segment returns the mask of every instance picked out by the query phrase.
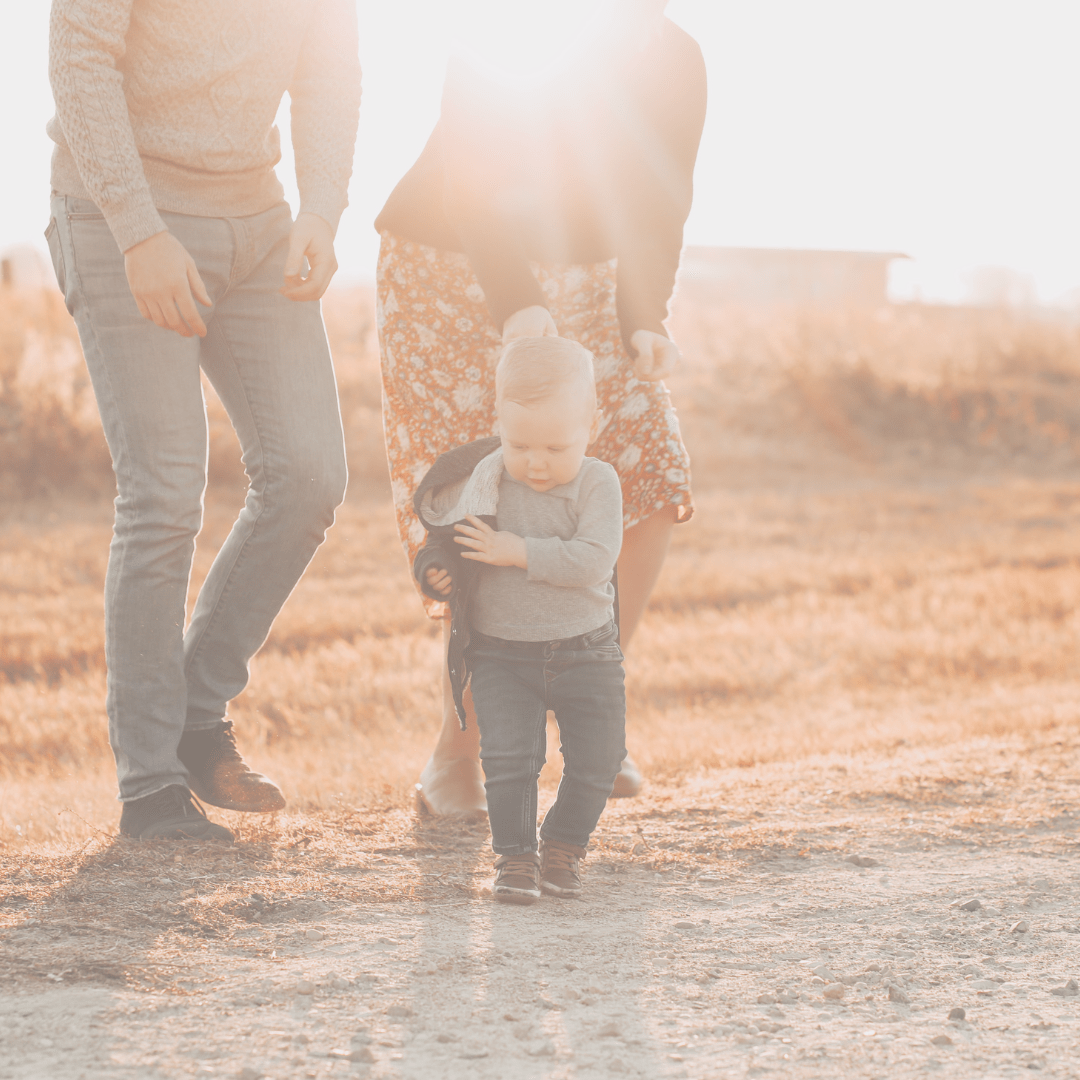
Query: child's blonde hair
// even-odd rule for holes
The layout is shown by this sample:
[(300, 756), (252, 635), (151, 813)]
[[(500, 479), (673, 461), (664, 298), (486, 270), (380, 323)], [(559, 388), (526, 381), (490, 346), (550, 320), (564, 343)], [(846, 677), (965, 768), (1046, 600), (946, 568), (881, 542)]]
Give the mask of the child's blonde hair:
[(564, 390), (572, 389), (587, 409), (590, 418), (597, 408), (593, 354), (578, 343), (561, 337), (518, 337), (506, 345), (497, 364), (495, 376), (497, 408), (505, 400), (529, 407), (549, 400)]

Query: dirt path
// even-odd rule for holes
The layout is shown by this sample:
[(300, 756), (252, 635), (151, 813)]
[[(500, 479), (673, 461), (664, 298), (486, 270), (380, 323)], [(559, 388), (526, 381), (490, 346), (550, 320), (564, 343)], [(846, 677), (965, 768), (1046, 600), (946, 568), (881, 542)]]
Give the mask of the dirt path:
[(1075, 1076), (1080, 1041), (1080, 922), (1076, 800), (1080, 739), (1040, 747), (988, 740), (935, 752), (731, 770), (611, 808), (596, 839), (585, 902), (544, 901), (529, 910), (496, 906), (484, 892), (490, 874), (486, 828), (421, 822), (398, 807), (283, 819), (252, 829), (230, 850), (100, 841), (78, 855), (5, 863), (0, 946), (0, 1076), (5, 1080), (206, 1077), (552, 1078), (600, 1076), (970, 1077)]

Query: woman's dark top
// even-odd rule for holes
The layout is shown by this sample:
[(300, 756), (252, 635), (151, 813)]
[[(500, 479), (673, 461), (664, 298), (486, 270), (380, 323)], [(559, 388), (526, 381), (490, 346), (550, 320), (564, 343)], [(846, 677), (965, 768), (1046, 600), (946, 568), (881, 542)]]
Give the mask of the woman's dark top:
[(661, 333), (680, 257), (683, 227), (692, 202), (692, 174), (704, 121), (706, 98), (705, 66), (698, 44), (666, 18), (661, 30), (643, 52), (621, 57), (599, 47), (579, 53), (548, 83), (531, 90), (509, 89), (488, 79), (458, 60), (451, 61), (443, 94), (441, 117), (418, 160), (395, 188), (376, 221), (376, 228), (426, 245), (467, 254), (497, 327), (520, 308), (547, 304), (528, 262), (593, 263), (617, 257), (617, 310), (624, 342), (639, 328)]

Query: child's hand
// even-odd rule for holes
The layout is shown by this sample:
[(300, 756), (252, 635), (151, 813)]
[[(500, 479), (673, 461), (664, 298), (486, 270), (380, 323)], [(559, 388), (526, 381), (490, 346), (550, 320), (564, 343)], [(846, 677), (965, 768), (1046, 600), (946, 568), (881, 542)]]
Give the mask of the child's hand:
[(446, 596), (451, 592), (453, 585), (451, 576), (447, 570), (443, 568), (430, 567), (426, 572), (426, 580), (428, 585), (441, 595)]
[(455, 530), (464, 535), (454, 537), (457, 543), (473, 550), (462, 552), (462, 558), (478, 561), (497, 566), (514, 566), (527, 569), (527, 553), (524, 538), (510, 532), (496, 531), (477, 517), (468, 514), (467, 519), (472, 525), (457, 524)]

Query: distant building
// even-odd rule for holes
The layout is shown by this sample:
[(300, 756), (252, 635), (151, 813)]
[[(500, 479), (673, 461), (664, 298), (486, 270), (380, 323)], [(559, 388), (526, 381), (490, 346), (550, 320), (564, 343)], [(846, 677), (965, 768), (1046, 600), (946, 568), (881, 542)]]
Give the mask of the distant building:
[(895, 253), (706, 247), (689, 247), (684, 250), (679, 273), (679, 289), (690, 299), (752, 306), (878, 307), (888, 304), (888, 274), (890, 263), (908, 256)]

